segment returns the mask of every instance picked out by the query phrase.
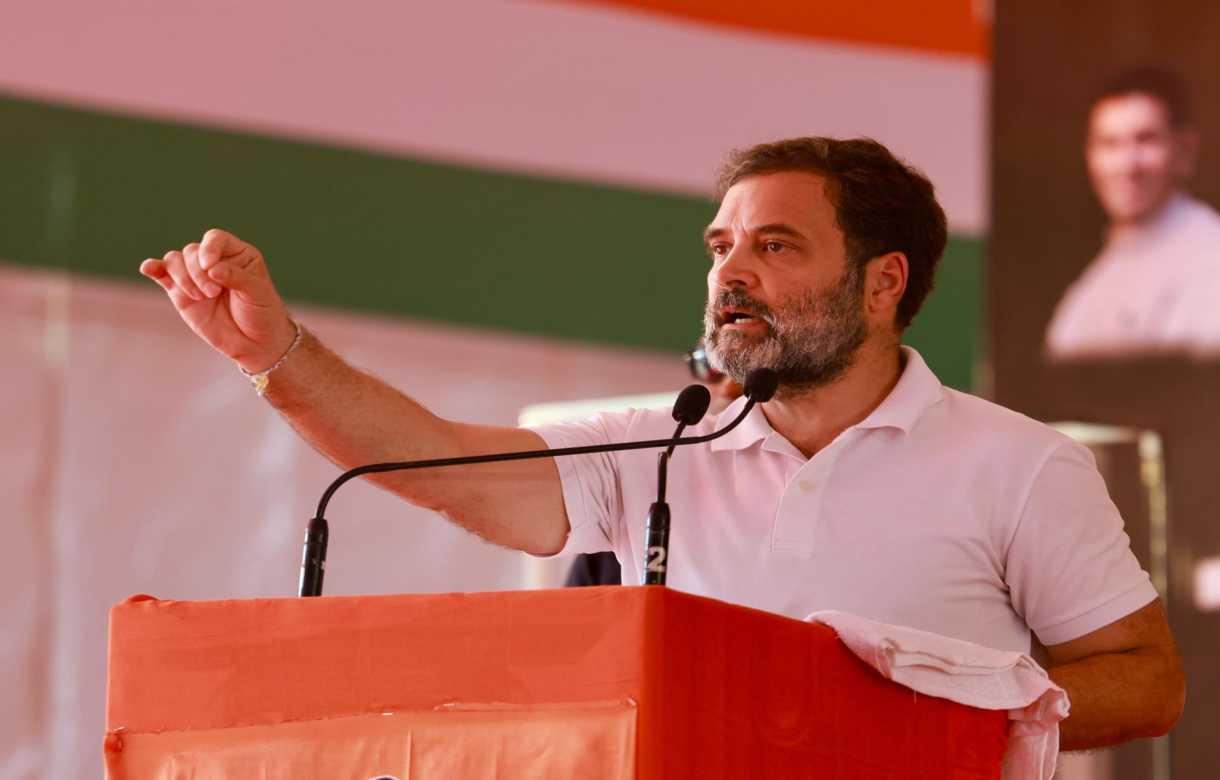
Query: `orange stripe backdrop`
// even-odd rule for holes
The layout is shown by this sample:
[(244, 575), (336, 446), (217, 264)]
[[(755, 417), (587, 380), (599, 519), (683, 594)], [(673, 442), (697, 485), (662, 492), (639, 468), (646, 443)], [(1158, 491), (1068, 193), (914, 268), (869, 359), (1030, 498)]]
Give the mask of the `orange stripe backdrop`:
[(990, 24), (976, 9), (986, 5), (982, 0), (942, 0), (931, 2), (912, 2), (908, 0), (861, 0), (826, 2), (788, 0), (772, 3), (735, 0), (577, 0), (591, 4), (610, 5), (756, 31), (845, 42), (891, 46), (986, 59), (990, 57)]

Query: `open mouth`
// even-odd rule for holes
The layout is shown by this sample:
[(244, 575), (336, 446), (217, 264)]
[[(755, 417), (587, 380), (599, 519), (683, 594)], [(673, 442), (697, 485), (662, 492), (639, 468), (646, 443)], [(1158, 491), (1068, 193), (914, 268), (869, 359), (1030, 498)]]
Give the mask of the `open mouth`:
[(747, 311), (727, 309), (720, 312), (720, 322), (722, 326), (747, 326), (753, 324), (765, 324), (765, 321), (760, 317)]

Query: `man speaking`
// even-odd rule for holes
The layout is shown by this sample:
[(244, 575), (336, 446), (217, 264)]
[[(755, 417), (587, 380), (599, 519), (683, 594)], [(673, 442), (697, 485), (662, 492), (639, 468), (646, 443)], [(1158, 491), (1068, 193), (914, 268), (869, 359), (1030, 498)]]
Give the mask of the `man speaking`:
[[(682, 448), (671, 469), (669, 501), (677, 518), (670, 542), (669, 583), (679, 589), (800, 618), (818, 610), (837, 609), (1008, 650), (1029, 651), (1033, 632), (1048, 649), (1051, 678), (1068, 691), (1073, 706), (1060, 734), (1063, 749), (1095, 747), (1167, 732), (1180, 713), (1185, 691), (1177, 653), (1156, 593), (1131, 553), (1123, 525), (1087, 450), (1031, 419), (941, 385), (918, 354), (900, 340), (929, 292), (946, 240), (945, 218), (928, 180), (873, 141), (798, 137), (732, 154), (719, 178), (719, 209), (704, 235), (709, 261), (704, 340), (713, 364), (741, 384), (753, 368), (773, 368), (781, 378), (778, 392), (728, 435), (707, 445)], [(630, 411), (530, 431), (444, 421), (388, 385), (348, 365), (290, 318), (257, 248), (222, 230), (209, 230), (201, 241), (142, 263), (141, 272), (161, 284), (184, 321), (205, 341), (237, 363), (266, 398), (310, 444), (343, 468), (381, 461), (448, 457), (671, 436), (668, 411)], [(382, 474), (371, 480), (495, 543), (539, 555), (614, 549), (630, 584), (642, 581), (643, 518), (655, 495), (655, 452), (638, 451)], [(742, 398), (721, 415), (726, 421), (741, 411)], [(691, 434), (710, 433), (716, 420), (705, 420)]]

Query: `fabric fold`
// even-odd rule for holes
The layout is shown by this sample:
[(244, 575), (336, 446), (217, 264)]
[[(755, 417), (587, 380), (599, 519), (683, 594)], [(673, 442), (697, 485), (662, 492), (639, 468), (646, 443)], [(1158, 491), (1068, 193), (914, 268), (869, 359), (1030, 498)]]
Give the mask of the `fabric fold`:
[(1071, 707), (1066, 691), (1051, 680), (1046, 672), (1027, 654), (1003, 651), (921, 630), (882, 623), (841, 611), (817, 611), (805, 619), (824, 624), (835, 630), (841, 640), (854, 654), (887, 678), (915, 691), (983, 709), (1007, 711), (1010, 722), (1009, 741), (1002, 768), (1002, 780), (1050, 780), (1056, 768), (1059, 742), (1059, 722), (1066, 718)]

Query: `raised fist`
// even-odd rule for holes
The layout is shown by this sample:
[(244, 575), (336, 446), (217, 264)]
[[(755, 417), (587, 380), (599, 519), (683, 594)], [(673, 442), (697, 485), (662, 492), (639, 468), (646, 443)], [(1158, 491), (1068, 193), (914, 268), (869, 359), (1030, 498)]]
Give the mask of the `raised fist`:
[(181, 317), (200, 338), (253, 374), (265, 370), (287, 351), (293, 341), (295, 330), (283, 302), (273, 284), (262, 256), (258, 249), (224, 230), (212, 229), (206, 232), (201, 241), (167, 253), (160, 259), (147, 259), (140, 265), (140, 272), (158, 283), (166, 292)]

